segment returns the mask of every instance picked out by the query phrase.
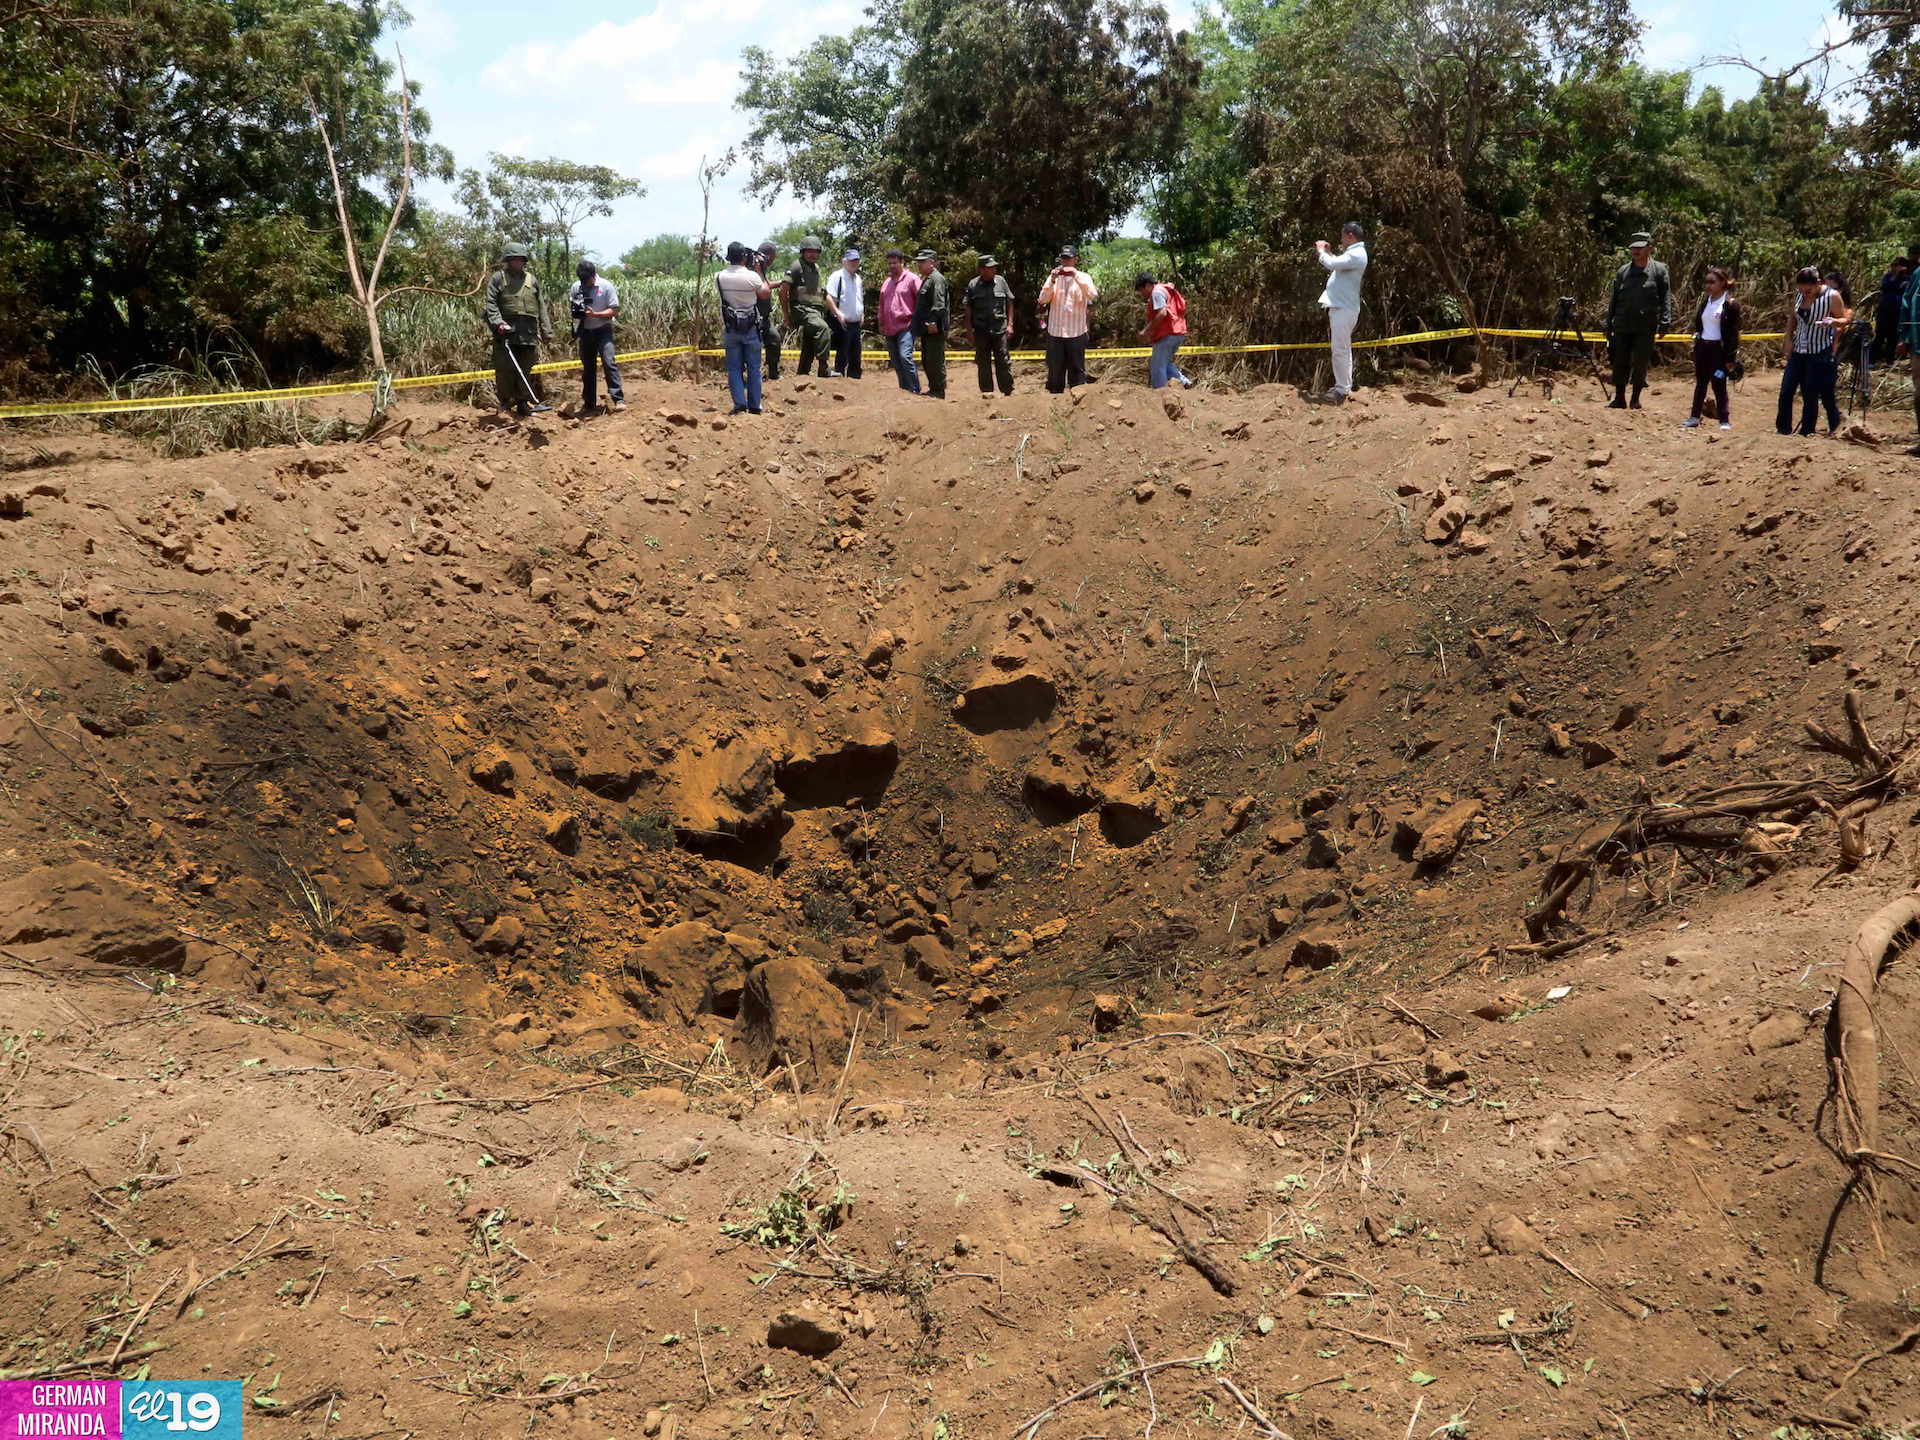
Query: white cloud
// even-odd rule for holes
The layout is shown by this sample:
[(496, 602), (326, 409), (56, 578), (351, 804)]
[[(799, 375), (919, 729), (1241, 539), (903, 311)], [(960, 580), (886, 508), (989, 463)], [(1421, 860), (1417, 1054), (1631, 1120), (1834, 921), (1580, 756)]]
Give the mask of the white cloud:
[(690, 138), (679, 150), (650, 156), (639, 162), (636, 168), (640, 175), (670, 177), (690, 180), (696, 173), (703, 158), (717, 157), (726, 148), (723, 142), (712, 136), (703, 135)]
[(701, 60), (691, 71), (676, 78), (663, 81), (651, 73), (635, 80), (625, 87), (624, 94), (632, 103), (652, 105), (730, 104), (738, 86), (738, 65), (710, 56)]
[(452, 12), (436, 0), (414, 0), (409, 8), (410, 24), (401, 36), (405, 48), (419, 55), (430, 56), (446, 55), (455, 51), (459, 45), (460, 28)]

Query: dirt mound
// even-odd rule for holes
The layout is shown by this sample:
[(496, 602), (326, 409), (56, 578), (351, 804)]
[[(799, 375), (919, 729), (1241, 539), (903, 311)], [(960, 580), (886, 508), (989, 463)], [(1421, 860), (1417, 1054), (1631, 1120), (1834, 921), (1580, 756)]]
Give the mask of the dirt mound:
[[(1888, 452), (1694, 431), (1586, 403), (1364, 393), (1336, 410), (1278, 390), (1188, 395), (1174, 417), (1147, 391), (919, 404), (877, 385), (778, 387), (761, 424), (722, 414), (713, 392), (641, 384), (625, 417), (484, 429), (448, 409), (377, 445), (162, 464), (83, 444), (0, 524), (13, 564), (0, 776), (17, 821), (0, 864), (6, 1223), (26, 1270), (0, 1293), (13, 1373), (250, 1374), (251, 1406), (316, 1436), (465, 1428), (720, 1436), (758, 1425), (884, 1436), (1244, 1415), (1261, 1432), (1683, 1433), (1898, 1425), (1912, 1410), (1904, 1290), (1915, 1263), (1911, 966), (1879, 974), (1881, 1162), (1836, 1139), (1821, 1028), (1848, 937), (1909, 874), (1910, 463)], [(1834, 729), (1850, 692), (1881, 769)], [(1811, 797), (1761, 815), (1755, 795)]]

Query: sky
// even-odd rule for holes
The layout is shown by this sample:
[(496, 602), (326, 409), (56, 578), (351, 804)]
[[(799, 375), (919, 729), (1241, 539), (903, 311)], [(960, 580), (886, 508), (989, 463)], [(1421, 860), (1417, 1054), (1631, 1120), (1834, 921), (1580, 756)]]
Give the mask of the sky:
[[(646, 196), (620, 203), (611, 217), (588, 221), (579, 234), (588, 254), (610, 261), (639, 241), (661, 232), (699, 233), (702, 202), (695, 177), (703, 157), (716, 157), (743, 139), (749, 123), (733, 106), (741, 48), (756, 43), (784, 58), (825, 33), (843, 33), (861, 21), (864, 5), (853, 0), (678, 0), (548, 0), (534, 8), (491, 0), (406, 0), (412, 23), (388, 36), (405, 54), (409, 74), (422, 84), (435, 140), (450, 147), (461, 165), (483, 168), (489, 152), (607, 165), (644, 183)], [(1697, 68), (1696, 85), (1717, 84), (1732, 98), (1752, 93), (1757, 76), (1743, 67), (1703, 67), (1703, 61), (1734, 54), (1777, 68), (1800, 58), (1826, 35), (1832, 10), (1802, 0), (1638, 0), (1645, 61), (1660, 68)], [(785, 195), (768, 210), (746, 195), (744, 163), (714, 188), (712, 234), (753, 244), (787, 222), (806, 218), (807, 208)], [(1176, 22), (1188, 21), (1202, 0), (1170, 0)]]

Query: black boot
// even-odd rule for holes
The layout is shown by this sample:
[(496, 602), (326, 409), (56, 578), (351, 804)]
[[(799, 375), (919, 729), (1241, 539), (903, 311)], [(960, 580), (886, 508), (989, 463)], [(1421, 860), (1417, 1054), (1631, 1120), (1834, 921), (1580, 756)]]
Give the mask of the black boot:
[(1616, 385), (1614, 397), (1607, 408), (1622, 409), (1628, 408), (1623, 387)]
[(1642, 387), (1635, 387), (1628, 408), (1637, 410), (1642, 408), (1641, 399)]

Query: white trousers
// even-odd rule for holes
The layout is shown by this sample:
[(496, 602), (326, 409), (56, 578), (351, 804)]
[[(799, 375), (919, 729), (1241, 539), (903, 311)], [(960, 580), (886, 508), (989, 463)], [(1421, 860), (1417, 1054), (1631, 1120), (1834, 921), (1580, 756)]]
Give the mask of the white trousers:
[(1332, 308), (1327, 311), (1330, 325), (1334, 393), (1344, 396), (1351, 393), (1353, 378), (1352, 336), (1359, 316), (1358, 309)]

